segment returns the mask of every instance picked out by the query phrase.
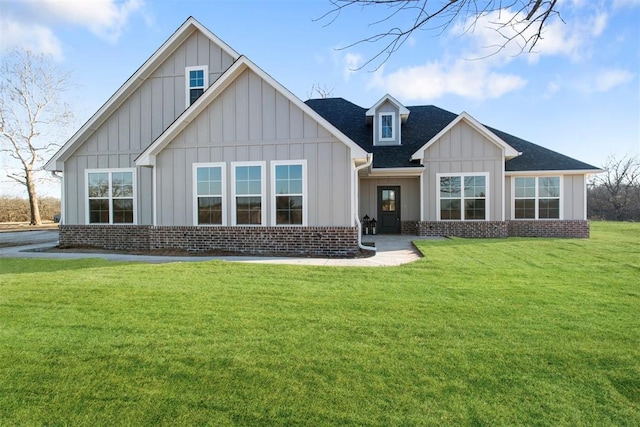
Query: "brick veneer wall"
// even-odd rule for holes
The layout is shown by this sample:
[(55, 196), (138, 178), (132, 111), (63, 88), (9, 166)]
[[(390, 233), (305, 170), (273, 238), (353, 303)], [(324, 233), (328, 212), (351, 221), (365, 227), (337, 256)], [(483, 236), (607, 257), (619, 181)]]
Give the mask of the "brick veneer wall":
[(476, 222), (450, 221), (403, 221), (401, 225), (402, 229), (402, 234), (424, 236), (453, 236), (471, 238), (493, 238), (516, 237), (554, 237), (589, 238), (590, 232), (590, 226), (587, 220), (514, 220), (512, 221), (480, 221)]
[(590, 225), (588, 220), (519, 220), (515, 221), (508, 221), (509, 236), (518, 237), (561, 237), (584, 238), (589, 238), (590, 234)]
[(193, 226), (177, 227), (168, 227), (113, 225), (61, 225), (59, 243), (63, 247), (91, 246), (112, 250), (147, 251), (167, 249), (176, 249), (194, 252), (222, 251), (248, 255), (282, 255), (332, 257), (351, 257), (359, 254), (358, 241), (358, 232), (356, 227), (197, 227)]
[(502, 238), (508, 236), (508, 230), (507, 223), (503, 221), (426, 221), (418, 223), (418, 231), (420, 236), (453, 236), (469, 238)]
[(88, 246), (114, 250), (145, 251), (150, 249), (150, 239), (149, 226), (122, 225), (120, 226), (98, 225), (61, 225), (59, 227), (59, 245), (62, 247), (81, 247)]

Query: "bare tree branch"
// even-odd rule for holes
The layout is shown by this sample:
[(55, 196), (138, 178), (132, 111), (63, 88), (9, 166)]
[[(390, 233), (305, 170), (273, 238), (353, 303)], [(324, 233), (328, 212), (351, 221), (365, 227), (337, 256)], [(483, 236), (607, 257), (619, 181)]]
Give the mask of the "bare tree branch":
[[(361, 44), (377, 44), (382, 47), (356, 70), (375, 64), (374, 71), (379, 69), (393, 54), (399, 50), (416, 30), (428, 30), (437, 31), (439, 36), (452, 26), (463, 22), (464, 27), (463, 34), (473, 32), (482, 19), (493, 13), (498, 13), (501, 17), (506, 15), (507, 20), (489, 23), (490, 27), (503, 37), (504, 42), (494, 47), (493, 55), (514, 42), (519, 48), (521, 53), (526, 50), (532, 52), (537, 43), (543, 38), (543, 30), (553, 16), (561, 19), (558, 9), (557, 0), (330, 0), (331, 8), (315, 21), (328, 21), (325, 26), (334, 24), (347, 9), (354, 9), (359, 7), (361, 11), (376, 8), (386, 7), (389, 11), (385, 16), (372, 22), (369, 26), (378, 26), (384, 24), (390, 24), (384, 30), (343, 46), (339, 50), (348, 49)], [(401, 25), (394, 24), (396, 20), (402, 21)]]

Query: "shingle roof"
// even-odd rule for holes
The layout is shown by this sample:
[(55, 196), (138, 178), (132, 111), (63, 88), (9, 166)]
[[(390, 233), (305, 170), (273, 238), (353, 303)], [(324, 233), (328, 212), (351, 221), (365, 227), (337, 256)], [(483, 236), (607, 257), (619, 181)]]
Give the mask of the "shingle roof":
[[(367, 110), (342, 98), (324, 98), (305, 101), (309, 106), (366, 151), (374, 154), (374, 168), (399, 168), (420, 166), (418, 162), (410, 160), (412, 154), (425, 144), (456, 118), (456, 114), (431, 105), (407, 107), (411, 113), (402, 128), (402, 146), (373, 146), (372, 126), (366, 124), (365, 115)], [(507, 171), (579, 170), (594, 170), (598, 168), (524, 140), (496, 129), (487, 126), (487, 128), (516, 150), (523, 154), (507, 161), (505, 167)]]

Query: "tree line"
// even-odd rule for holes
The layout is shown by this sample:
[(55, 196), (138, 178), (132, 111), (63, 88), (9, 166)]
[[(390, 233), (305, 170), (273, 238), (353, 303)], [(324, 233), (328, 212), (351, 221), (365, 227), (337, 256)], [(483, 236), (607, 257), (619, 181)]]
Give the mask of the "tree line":
[(594, 177), (589, 184), (587, 190), (587, 207), (589, 219), (598, 220), (631, 221), (640, 221), (640, 155), (632, 156), (628, 155), (620, 158), (610, 157), (603, 168), (604, 172)]
[[(30, 222), (31, 217), (30, 204), (28, 199), (24, 198), (4, 196), (0, 196), (0, 222)], [(53, 197), (41, 197), (39, 200), (39, 207), (41, 216), (44, 221), (52, 221), (55, 215), (60, 213), (60, 200)]]

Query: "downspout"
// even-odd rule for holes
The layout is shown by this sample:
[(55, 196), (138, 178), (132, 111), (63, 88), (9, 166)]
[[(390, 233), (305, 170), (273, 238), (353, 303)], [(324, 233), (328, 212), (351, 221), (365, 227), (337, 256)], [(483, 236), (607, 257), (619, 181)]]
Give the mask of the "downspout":
[(354, 174), (354, 185), (356, 189), (356, 201), (355, 218), (358, 230), (358, 247), (363, 250), (366, 250), (375, 252), (378, 250), (374, 247), (370, 246), (366, 246), (362, 244), (362, 227), (361, 223), (359, 219), (359, 200), (360, 196), (359, 189), (359, 171), (367, 167), (371, 166), (373, 159), (373, 154), (367, 154), (367, 161), (363, 164), (359, 166), (355, 167)]

